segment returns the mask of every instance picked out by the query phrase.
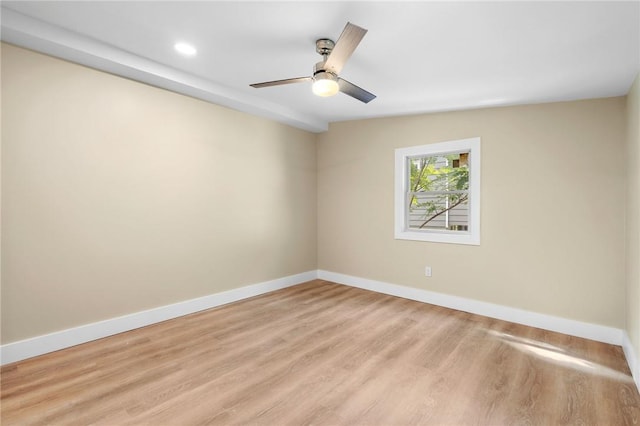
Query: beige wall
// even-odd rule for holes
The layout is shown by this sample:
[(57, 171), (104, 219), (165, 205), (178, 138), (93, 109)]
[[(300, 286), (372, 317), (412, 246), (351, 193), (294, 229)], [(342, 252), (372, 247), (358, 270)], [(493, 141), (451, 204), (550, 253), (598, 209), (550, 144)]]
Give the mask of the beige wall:
[[(494, 303), (551, 315), (620, 328), (624, 327), (624, 216), (625, 174), (624, 169), (625, 97), (598, 100), (512, 107), (335, 123), (318, 138), (318, 268), (325, 270)], [(472, 137), (482, 138), (481, 246), (472, 246), (393, 240), (394, 148)], [(433, 267), (433, 278), (424, 277), (425, 265)]]
[(2, 50), (2, 344), (9, 342), (246, 285), (316, 269), (316, 147), (314, 134), (4, 44)]
[[(628, 195), (627, 217), (638, 217), (638, 80), (625, 105), (625, 98), (513, 107), (336, 123), (320, 136), (3, 44), (2, 55), (2, 344), (9, 342), (317, 268), (621, 328), (625, 326), (625, 261), (624, 196)], [(393, 240), (393, 161), (395, 148), (475, 136), (482, 137), (482, 242), (479, 247)], [(636, 244), (635, 254), (627, 249), (627, 330), (640, 354), (637, 242), (627, 231), (626, 244)], [(635, 130), (625, 155), (625, 121)], [(433, 278), (423, 277), (425, 265), (433, 266)], [(628, 176), (620, 166), (628, 158)], [(625, 195), (625, 177), (637, 186), (628, 186)], [(638, 227), (637, 218), (625, 225)]]
[[(627, 98), (627, 121), (628, 127), (626, 156), (627, 162), (627, 185), (626, 236), (626, 330), (635, 351), (636, 356), (640, 357), (640, 74), (636, 78)], [(634, 363), (640, 368), (640, 358)]]

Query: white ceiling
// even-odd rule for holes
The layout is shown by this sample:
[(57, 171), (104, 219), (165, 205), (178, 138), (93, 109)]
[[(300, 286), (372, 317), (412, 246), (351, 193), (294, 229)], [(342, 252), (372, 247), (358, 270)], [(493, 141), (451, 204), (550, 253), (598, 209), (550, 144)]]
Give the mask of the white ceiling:
[[(74, 1), (17, 2), (2, 1), (2, 40), (148, 83), (317, 132), (325, 130), (330, 122), (355, 119), (472, 108), (625, 95), (640, 69), (640, 2), (334, 2), (231, 2), (174, 2), (162, 1), (122, 2)], [(342, 71), (342, 77), (379, 96), (367, 105), (341, 93), (331, 98), (315, 97), (307, 83), (258, 89), (250, 87), (250, 83), (311, 75), (313, 65), (322, 58), (314, 51), (316, 38), (337, 39), (347, 21), (370, 30)], [(196, 57), (187, 58), (172, 49), (177, 40), (189, 42), (199, 50)]]

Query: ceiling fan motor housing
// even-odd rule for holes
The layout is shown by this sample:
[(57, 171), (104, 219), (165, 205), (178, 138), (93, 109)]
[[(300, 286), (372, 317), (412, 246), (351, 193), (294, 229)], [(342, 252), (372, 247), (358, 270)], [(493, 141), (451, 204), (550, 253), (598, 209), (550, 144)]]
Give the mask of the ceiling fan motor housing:
[(326, 79), (337, 80), (337, 75), (329, 71), (328, 71), (324, 68), (325, 64), (325, 60), (320, 62), (316, 63), (314, 67), (313, 76), (314, 79)]

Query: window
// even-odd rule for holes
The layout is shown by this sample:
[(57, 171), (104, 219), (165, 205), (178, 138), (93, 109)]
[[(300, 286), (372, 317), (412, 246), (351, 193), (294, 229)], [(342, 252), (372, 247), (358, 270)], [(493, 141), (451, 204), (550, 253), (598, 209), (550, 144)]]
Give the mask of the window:
[(480, 137), (397, 149), (395, 153), (395, 238), (399, 239), (480, 245)]

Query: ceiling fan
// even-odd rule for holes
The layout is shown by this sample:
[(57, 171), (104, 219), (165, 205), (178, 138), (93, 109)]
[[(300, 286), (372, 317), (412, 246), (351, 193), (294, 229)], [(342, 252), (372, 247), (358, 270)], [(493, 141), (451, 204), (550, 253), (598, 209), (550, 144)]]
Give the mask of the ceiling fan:
[(348, 22), (336, 43), (329, 39), (320, 39), (316, 41), (316, 50), (323, 58), (322, 62), (315, 63), (312, 77), (301, 77), (251, 84), (253, 88), (258, 88), (313, 81), (312, 90), (314, 94), (324, 97), (333, 96), (340, 91), (366, 104), (377, 96), (340, 77), (339, 73), (362, 39), (367, 32), (367, 30)]

